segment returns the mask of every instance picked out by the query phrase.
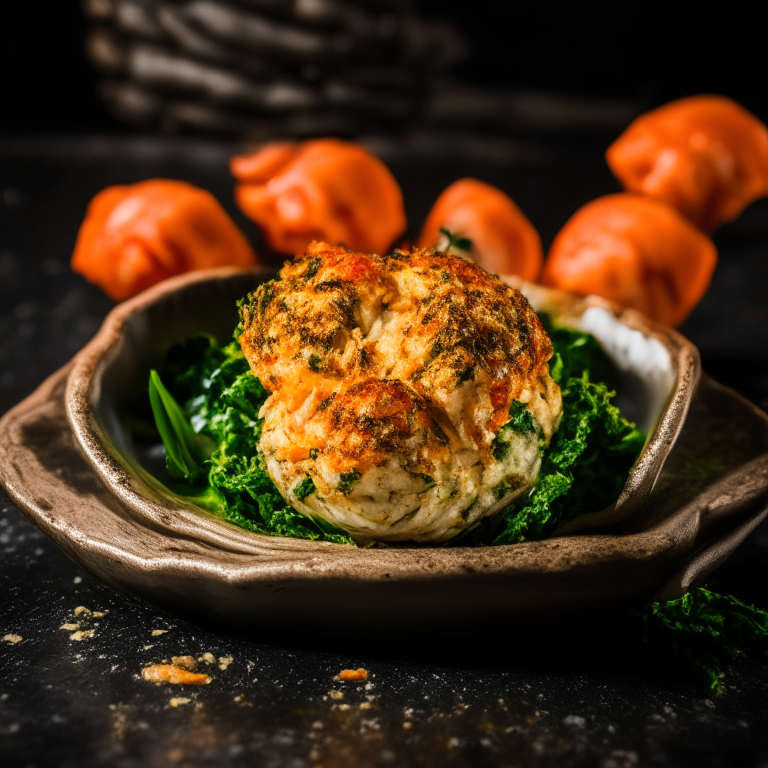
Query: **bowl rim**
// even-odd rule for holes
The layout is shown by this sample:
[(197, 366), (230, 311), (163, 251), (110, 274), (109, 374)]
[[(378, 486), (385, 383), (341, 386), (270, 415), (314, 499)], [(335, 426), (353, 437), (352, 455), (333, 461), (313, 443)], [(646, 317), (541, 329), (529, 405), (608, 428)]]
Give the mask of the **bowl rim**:
[[(132, 318), (172, 295), (203, 283), (221, 281), (249, 274), (262, 279), (274, 275), (276, 271), (263, 268), (249, 269), (219, 268), (189, 273), (168, 279), (113, 308), (96, 335), (75, 357), (66, 383), (65, 402), (68, 423), (81, 451), (107, 489), (143, 524), (178, 537), (191, 538), (225, 551), (258, 555), (263, 571), (275, 573), (272, 567), (264, 568), (263, 557), (276, 567), (275, 557), (291, 570), (309, 568), (308, 576), (349, 576), (351, 567), (356, 578), (379, 579), (381, 567), (393, 578), (418, 578), (466, 574), (468, 552), (475, 568), (489, 572), (530, 569), (534, 552), (552, 540), (482, 547), (420, 545), (414, 544), (388, 548), (360, 548), (347, 545), (261, 534), (242, 529), (194, 506), (169, 497), (128, 471), (110, 450), (110, 441), (93, 405), (101, 392), (101, 374), (118, 348), (121, 335)], [(651, 492), (664, 463), (680, 433), (700, 375), (699, 353), (693, 344), (676, 331), (649, 320), (636, 310), (624, 308), (596, 296), (582, 297), (526, 283), (517, 278), (501, 276), (508, 284), (547, 296), (567, 314), (578, 316), (591, 306), (604, 309), (625, 326), (661, 343), (670, 356), (673, 378), (672, 392), (613, 510), (580, 517), (575, 525), (564, 527), (555, 534), (562, 567), (577, 565), (579, 546), (571, 543), (584, 537), (556, 538), (560, 534), (624, 519), (640, 509)], [(632, 551), (631, 539), (650, 534), (660, 547), (659, 530), (626, 536), (600, 536), (604, 539), (626, 539), (623, 545), (616, 541), (611, 549)], [(550, 559), (547, 571), (555, 564)]]

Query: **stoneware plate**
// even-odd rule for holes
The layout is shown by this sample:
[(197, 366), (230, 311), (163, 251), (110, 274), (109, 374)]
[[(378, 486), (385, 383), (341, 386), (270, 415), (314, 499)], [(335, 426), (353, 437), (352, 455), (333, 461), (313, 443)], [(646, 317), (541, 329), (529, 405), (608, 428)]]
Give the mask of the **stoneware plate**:
[(113, 587), (173, 607), (231, 623), (287, 631), (379, 637), (403, 633), (476, 632), (479, 625), (550, 621), (635, 603), (655, 596), (675, 597), (716, 568), (764, 516), (768, 502), (768, 418), (752, 405), (704, 376), (700, 383), (697, 350), (680, 335), (596, 298), (580, 299), (534, 286), (520, 285), (536, 309), (550, 312), (563, 324), (581, 328), (596, 335), (621, 372), (617, 387), (621, 407), (650, 437), (615, 506), (583, 518), (547, 541), (486, 548), (418, 546), (372, 549), (259, 535), (247, 532), (174, 498), (146, 469), (144, 455), (134, 444), (129, 423), (146, 408), (147, 374), (172, 344), (196, 332), (209, 332), (226, 342), (236, 322), (235, 301), (267, 277), (264, 273), (220, 270), (171, 279), (114, 309), (93, 341), (67, 366), (0, 421), (0, 474), (9, 496), (30, 519), (50, 535), (69, 556)]

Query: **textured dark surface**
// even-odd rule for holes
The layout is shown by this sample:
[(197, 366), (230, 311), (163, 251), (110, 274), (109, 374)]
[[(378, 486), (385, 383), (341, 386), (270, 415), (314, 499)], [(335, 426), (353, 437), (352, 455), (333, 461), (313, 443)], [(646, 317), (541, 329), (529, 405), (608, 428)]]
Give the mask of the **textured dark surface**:
[[(286, 640), (240, 633), (173, 614), (116, 594), (84, 575), (0, 496), (0, 636), (21, 636), (20, 642), (0, 641), (0, 764), (10, 766), (258, 765), (271, 766), (631, 766), (635, 765), (768, 766), (768, 665), (764, 658), (748, 659), (729, 679), (724, 695), (710, 699), (645, 644), (638, 626), (621, 617), (606, 626), (573, 626), (544, 637), (489, 636), (424, 649), (410, 636), (388, 647), (345, 644), (320, 648), (310, 636)], [(4, 144), (0, 149), (0, 414), (23, 398), (90, 338), (112, 304), (68, 270), (67, 263), (87, 200), (103, 186), (158, 175), (184, 178), (210, 188), (232, 211), (226, 147), (201, 143), (93, 140)], [(423, 140), (410, 149), (389, 147), (386, 156), (403, 186), (415, 231), (440, 188), (460, 175), (473, 174), (505, 188), (535, 222), (546, 244), (577, 205), (616, 187), (600, 157), (606, 142), (555, 147), (490, 147), (462, 141), (459, 147)], [(765, 408), (768, 403), (768, 303), (763, 292), (768, 272), (768, 201), (761, 201), (715, 237), (722, 256), (711, 291), (682, 330), (701, 348), (705, 369)], [(768, 528), (763, 524), (720, 570), (710, 586), (768, 609), (765, 565), (768, 554)], [(214, 653), (213, 682), (206, 687), (154, 686), (138, 678), (142, 666), (178, 655)], [(92, 637), (77, 642), (62, 626), (80, 605), (105, 613)], [(342, 668), (367, 667), (370, 683), (340, 683), (332, 679)], [(219, 669), (219, 657), (233, 657), (226, 669)], [(174, 697), (191, 699), (173, 708)], [(255, 240), (254, 229), (237, 218)]]

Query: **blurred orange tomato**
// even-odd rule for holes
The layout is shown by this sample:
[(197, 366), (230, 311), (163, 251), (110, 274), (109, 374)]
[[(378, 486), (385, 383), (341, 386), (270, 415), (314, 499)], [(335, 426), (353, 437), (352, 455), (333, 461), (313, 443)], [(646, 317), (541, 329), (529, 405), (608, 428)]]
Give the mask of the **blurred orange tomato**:
[(535, 228), (518, 207), (505, 193), (490, 184), (471, 178), (464, 178), (453, 183), (441, 193), (429, 214), (418, 241), (418, 247), (445, 250), (468, 257), (492, 273), (518, 275), (529, 281), (535, 281), (539, 276), (543, 259), (541, 240)]
[(558, 234), (553, 242), (544, 266), (542, 281), (546, 285), (585, 295), (596, 294), (625, 306), (634, 307), (653, 319), (670, 326), (679, 326), (707, 291), (717, 260), (717, 251), (712, 241), (670, 207), (651, 199), (629, 194), (615, 194), (596, 199), (577, 211)]
[(728, 98), (717, 96), (696, 96), (672, 102), (637, 118), (606, 152), (608, 165), (627, 191), (644, 195), (668, 204), (704, 231), (711, 232), (721, 223), (735, 218), (751, 202), (768, 194), (768, 128), (749, 112)]
[(342, 244), (351, 249), (372, 253), (384, 253), (405, 230), (406, 222), (401, 189), (385, 164), (360, 145), (335, 139), (320, 139), (299, 144), (271, 143), (252, 155), (232, 158), (230, 168), (238, 183), (235, 188), (235, 198), (242, 211), (261, 228), (270, 247), (280, 252), (293, 254), (302, 252), (311, 241), (320, 240), (333, 244)]
[(186, 182), (162, 179), (151, 179), (134, 185), (108, 187), (96, 195), (89, 205), (86, 216), (80, 228), (71, 262), (72, 269), (97, 285), (115, 301), (123, 300), (168, 277), (189, 271), (222, 266), (248, 267), (257, 264), (256, 256), (243, 234), (214, 197), (208, 192)]

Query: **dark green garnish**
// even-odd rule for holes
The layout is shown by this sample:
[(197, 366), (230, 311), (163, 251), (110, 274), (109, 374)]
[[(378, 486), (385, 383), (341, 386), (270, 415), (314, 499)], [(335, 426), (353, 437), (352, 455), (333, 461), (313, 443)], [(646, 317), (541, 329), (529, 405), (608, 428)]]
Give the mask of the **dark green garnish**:
[(519, 401), (514, 401), (511, 405), (509, 411), (510, 421), (500, 428), (491, 445), (493, 456), (499, 461), (503, 461), (507, 456), (511, 448), (510, 438), (512, 433), (527, 435), (540, 434), (541, 428), (533, 414), (528, 410), (527, 405)]
[(495, 495), (497, 499), (501, 499), (509, 493), (519, 487), (519, 483), (509, 479), (503, 481), (493, 489)]
[(606, 381), (610, 375), (612, 364), (595, 337), (587, 333), (554, 325), (548, 315), (542, 314), (540, 319), (551, 340), (555, 352), (549, 363), (550, 372), (554, 380), (559, 383), (572, 377), (581, 378), (586, 371), (590, 381)]
[(420, 492), (425, 492), (436, 486), (436, 481), (430, 476), (426, 474), (418, 473), (417, 472), (417, 476), (421, 478), (424, 481), (425, 485), (424, 489)]
[(348, 472), (340, 474), (339, 482), (336, 489), (341, 493), (345, 495), (349, 494), (354, 486), (358, 483), (361, 477), (360, 473), (355, 469), (353, 469)]
[(629, 472), (645, 443), (645, 436), (623, 417), (611, 401), (614, 395), (604, 384), (591, 383), (585, 378), (569, 378), (562, 389), (563, 415), (558, 429), (544, 454), (537, 484), (527, 495), (504, 514), (492, 543), (497, 544), (513, 543), (529, 539), (541, 539), (551, 534), (557, 526), (585, 513), (600, 511), (618, 499)]
[(467, 252), (472, 251), (473, 243), (471, 239), (459, 235), (455, 235), (447, 229), (443, 227), (438, 231), (448, 239), (448, 247), (444, 250), (454, 249)]
[(438, 340), (433, 345), (430, 351), (429, 356), (429, 361), (433, 360), (441, 354), (444, 350), (444, 346), (442, 342)]
[(318, 458), (320, 451), (317, 449), (313, 448), (309, 450), (309, 454), (310, 458), (314, 460)]
[(308, 265), (304, 276), (309, 279), (314, 277), (317, 273), (321, 264), (321, 260), (319, 257), (315, 257), (311, 259)]
[[(549, 446), (542, 446), (542, 463), (536, 485), (496, 518), (485, 519), (462, 542), (476, 545), (507, 544), (546, 538), (559, 526), (582, 514), (600, 511), (616, 501), (626, 481), (629, 471), (643, 448), (645, 436), (623, 417), (612, 401), (615, 394), (603, 383), (594, 381), (593, 372), (609, 373), (610, 364), (600, 345), (591, 335), (575, 330), (555, 327), (545, 315), (542, 320), (552, 340), (555, 353), (550, 361), (551, 375), (559, 377), (563, 400), (563, 416)], [(540, 428), (523, 403), (514, 403), (510, 409), (510, 421), (498, 433), (492, 447), (495, 458), (502, 460), (509, 454), (511, 433), (531, 434), (540, 432)]]
[(671, 648), (674, 658), (683, 661), (704, 686), (713, 693), (721, 693), (726, 670), (748, 650), (768, 647), (768, 612), (742, 602), (734, 597), (715, 593), (703, 588), (694, 588), (679, 599), (663, 602), (651, 602), (632, 612), (645, 624), (651, 634), (651, 640)]
[(308, 474), (293, 488), (294, 495), (301, 501), (310, 495), (316, 492), (316, 488), (312, 479)]
[(308, 367), (314, 372), (319, 372), (322, 361), (322, 358), (315, 353), (311, 353), (307, 361)]

